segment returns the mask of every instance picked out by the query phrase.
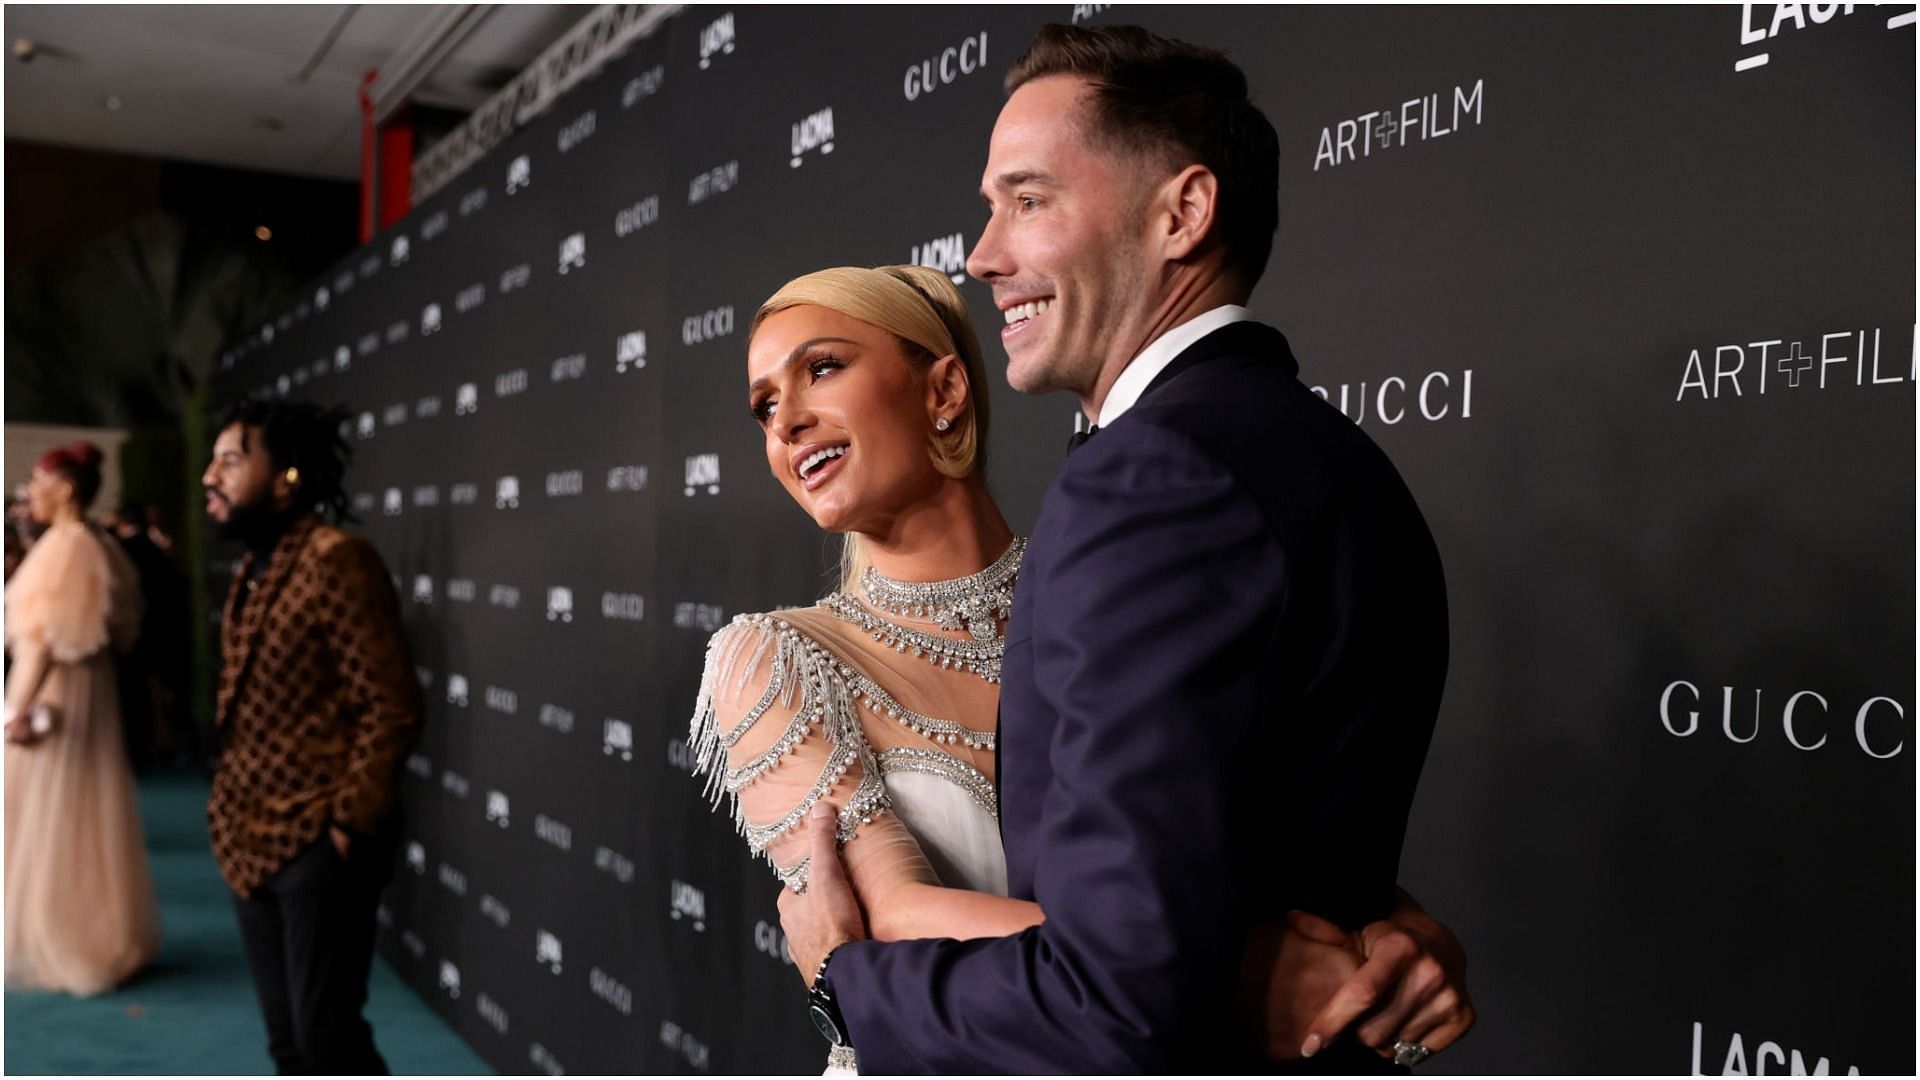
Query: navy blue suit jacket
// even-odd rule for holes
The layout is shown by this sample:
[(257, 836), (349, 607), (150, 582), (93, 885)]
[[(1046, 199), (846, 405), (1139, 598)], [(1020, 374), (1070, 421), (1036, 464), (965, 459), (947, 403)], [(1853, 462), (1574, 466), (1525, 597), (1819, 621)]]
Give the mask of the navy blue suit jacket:
[[(1178, 356), (1130, 411), (1070, 455), (1047, 493), (1026, 554), (1004, 655), (998, 780), (1011, 895), (1040, 902), (1047, 921), (1014, 937), (975, 941), (855, 942), (838, 950), (828, 971), (864, 1072), (1169, 1072), (1263, 1069), (1235, 1003), (1250, 931), (1300, 907), (1355, 929), (1389, 911), (1405, 824), (1442, 693), (1447, 659), (1446, 594), (1438, 554), (1422, 515), (1391, 463), (1358, 427), (1302, 385), (1284, 337), (1268, 326), (1239, 322), (1212, 333)], [(1312, 1060), (1316, 1070), (1377, 1061), (1348, 1040)]]

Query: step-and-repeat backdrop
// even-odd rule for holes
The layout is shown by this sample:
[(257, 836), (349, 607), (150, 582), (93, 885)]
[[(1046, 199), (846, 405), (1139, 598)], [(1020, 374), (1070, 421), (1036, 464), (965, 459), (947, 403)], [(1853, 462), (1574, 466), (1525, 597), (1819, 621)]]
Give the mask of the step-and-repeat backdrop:
[[(963, 264), (985, 215), (976, 192), (1005, 71), (1042, 22), (1130, 22), (1232, 50), (1282, 136), (1282, 227), (1254, 311), (1289, 334), (1307, 381), (1390, 452), (1425, 510), (1447, 564), (1455, 644), (1446, 702), (1411, 824), (1401, 879), (1467, 942), (1480, 1030), (1430, 1070), (1905, 1073), (1915, 1068), (1915, 51), (1913, 6), (1757, 5), (1661, 10), (1290, 10), (1121, 7), (685, 10), (348, 260), (231, 354), (228, 389), (349, 403), (355, 414), (354, 507), (398, 578), (431, 715), (404, 777), (410, 836), (381, 916), (384, 955), (501, 1071), (812, 1071), (822, 1060), (777, 923), (774, 880), (701, 797), (684, 740), (708, 635), (737, 613), (812, 602), (836, 550), (770, 479), (744, 390), (745, 332), (757, 303), (790, 276), (827, 265), (920, 262), (950, 273), (970, 300), (997, 372), (997, 314)], [(1069, 398), (1025, 399), (994, 379), (994, 486), (1016, 528), (1029, 523), (1074, 422)]]

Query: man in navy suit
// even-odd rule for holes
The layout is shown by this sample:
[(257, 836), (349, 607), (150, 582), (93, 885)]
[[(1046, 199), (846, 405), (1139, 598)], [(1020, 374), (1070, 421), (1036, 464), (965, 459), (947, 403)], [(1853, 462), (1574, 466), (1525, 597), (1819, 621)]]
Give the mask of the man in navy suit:
[[(1026, 392), (1072, 391), (1091, 421), (1048, 492), (1030, 540), (1005, 646), (999, 778), (1011, 895), (1039, 901), (1046, 922), (1007, 939), (870, 942), (834, 857), (829, 822), (811, 822), (815, 873), (805, 895), (782, 895), (783, 921), (821, 1026), (848, 1038), (865, 1072), (1235, 1072), (1275, 1067), (1250, 1031), (1244, 978), (1291, 909), (1314, 911), (1370, 943), (1396, 904), (1395, 876), (1410, 805), (1442, 695), (1449, 643), (1440, 557), (1419, 510), (1388, 458), (1351, 422), (1303, 386), (1283, 335), (1246, 318), (1245, 305), (1267, 262), (1277, 221), (1277, 135), (1249, 98), (1243, 74), (1220, 54), (1132, 29), (1049, 26), (1011, 70), (981, 189), (991, 213), (968, 270), (994, 287), (1013, 387)], [(1315, 1035), (1304, 1048), (1315, 1071), (1379, 1068), (1387, 1044), (1408, 1064), (1464, 1033), (1472, 1008), (1402, 972), (1383, 1001), (1347, 1000), (1343, 1019), (1375, 1005), (1354, 1039)]]

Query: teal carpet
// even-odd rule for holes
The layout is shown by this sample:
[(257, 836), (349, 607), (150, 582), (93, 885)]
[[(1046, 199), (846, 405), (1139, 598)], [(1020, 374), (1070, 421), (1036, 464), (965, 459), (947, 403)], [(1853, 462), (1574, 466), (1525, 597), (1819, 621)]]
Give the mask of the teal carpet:
[[(87, 1000), (49, 993), (6, 990), (4, 1004), (4, 1069), (7, 1074), (260, 1074), (274, 1071), (227, 890), (211, 856), (205, 826), (206, 784), (195, 775), (163, 775), (142, 779), (140, 793), (149, 849), (161, 907), (164, 943), (155, 965), (116, 992)], [(487, 1074), (492, 1071), (377, 957), (366, 1012), (382, 1054), (396, 1074)]]

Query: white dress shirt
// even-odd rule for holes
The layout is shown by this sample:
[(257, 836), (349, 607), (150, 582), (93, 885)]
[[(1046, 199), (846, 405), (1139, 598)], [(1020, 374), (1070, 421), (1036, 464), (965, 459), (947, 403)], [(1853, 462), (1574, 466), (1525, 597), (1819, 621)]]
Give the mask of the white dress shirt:
[(1100, 407), (1100, 415), (1093, 422), (1102, 427), (1110, 425), (1135, 404), (1156, 376), (1187, 348), (1212, 332), (1230, 324), (1249, 319), (1244, 306), (1228, 304), (1215, 307), (1173, 328), (1147, 345), (1119, 375)]

